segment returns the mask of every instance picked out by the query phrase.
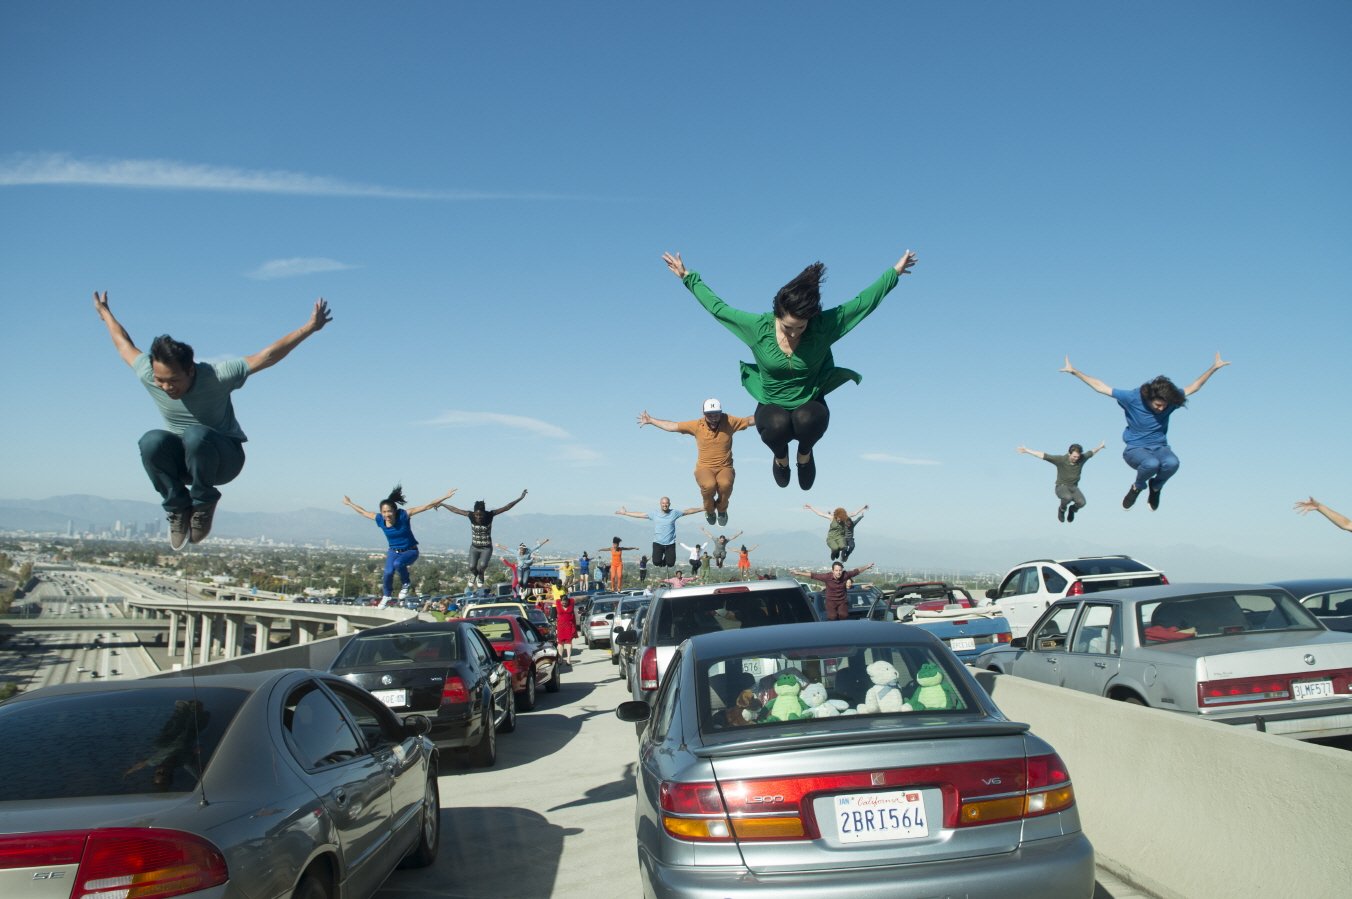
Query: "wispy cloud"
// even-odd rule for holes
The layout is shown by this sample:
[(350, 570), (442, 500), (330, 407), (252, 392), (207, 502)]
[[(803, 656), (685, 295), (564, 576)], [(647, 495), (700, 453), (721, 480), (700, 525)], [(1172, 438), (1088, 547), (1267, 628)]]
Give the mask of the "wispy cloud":
[(459, 426), (465, 427), (486, 426), (498, 427), (524, 431), (552, 439), (570, 441), (574, 438), (566, 430), (547, 422), (530, 417), (498, 413), (449, 410), (433, 418), (426, 420), (422, 424), (436, 427)]
[(327, 257), (293, 257), (293, 258), (269, 260), (254, 270), (246, 273), (246, 277), (258, 280), (270, 280), (326, 272), (348, 270), (356, 267)]
[(515, 193), (394, 187), (345, 180), (284, 170), (254, 170), (160, 159), (80, 159), (58, 153), (42, 154), (16, 154), (0, 159), (0, 187), (36, 185), (81, 186), (133, 189), (230, 192), (449, 201), (490, 200), (544, 200), (579, 199), (568, 195), (541, 193)]
[(920, 459), (884, 453), (863, 453), (859, 458), (868, 461), (902, 465), (937, 465), (942, 464), (936, 460)]

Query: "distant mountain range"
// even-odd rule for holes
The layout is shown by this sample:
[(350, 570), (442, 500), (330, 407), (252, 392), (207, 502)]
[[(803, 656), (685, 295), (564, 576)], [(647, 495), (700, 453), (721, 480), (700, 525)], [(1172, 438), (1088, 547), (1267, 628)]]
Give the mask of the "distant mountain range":
[[(885, 570), (923, 571), (939, 577), (957, 573), (1001, 573), (1020, 561), (1032, 558), (1123, 552), (1122, 547), (1100, 546), (1078, 539), (1030, 546), (1026, 538), (1014, 533), (1009, 539), (978, 541), (901, 540), (861, 530), (860, 547), (852, 561), (861, 564), (872, 561)], [(287, 544), (331, 545), (383, 551), (384, 541), (374, 524), (350, 512), (313, 508), (282, 512), (235, 512), (224, 506), (216, 515), (212, 535), (224, 538), (269, 541)], [(111, 500), (91, 495), (68, 495), (36, 500), (0, 500), (0, 531), (65, 535), (70, 527), (77, 533), (110, 534), (115, 523), (161, 528), (165, 519), (159, 504), (132, 500)], [(494, 523), (494, 540), (507, 546), (550, 538), (542, 555), (573, 555), (607, 546), (614, 535), (646, 552), (652, 543), (648, 523), (602, 515), (552, 515), (512, 511)], [(1176, 544), (1131, 547), (1128, 551), (1167, 572), (1175, 580), (1258, 580), (1275, 569), (1270, 560), (1250, 558), (1221, 548)], [(828, 562), (823, 528), (756, 532), (751, 539), (761, 547), (752, 558), (758, 568), (795, 566), (820, 567)], [(426, 551), (465, 551), (470, 531), (460, 516), (427, 513), (418, 517), (416, 533)], [(678, 538), (692, 543), (703, 521), (694, 515), (678, 526)]]

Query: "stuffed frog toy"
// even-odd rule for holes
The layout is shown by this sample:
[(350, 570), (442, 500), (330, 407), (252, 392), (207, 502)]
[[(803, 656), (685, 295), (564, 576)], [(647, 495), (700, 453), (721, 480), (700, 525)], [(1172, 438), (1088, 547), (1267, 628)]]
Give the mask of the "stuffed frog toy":
[(773, 686), (775, 697), (768, 705), (768, 720), (781, 721), (790, 721), (805, 717), (803, 705), (799, 697), (801, 686), (797, 677), (791, 673), (785, 673), (776, 679)]
[(916, 710), (950, 710), (960, 707), (960, 701), (956, 691), (946, 679), (940, 667), (932, 662), (927, 662), (916, 672), (915, 679), (918, 686), (910, 699), (911, 707)]

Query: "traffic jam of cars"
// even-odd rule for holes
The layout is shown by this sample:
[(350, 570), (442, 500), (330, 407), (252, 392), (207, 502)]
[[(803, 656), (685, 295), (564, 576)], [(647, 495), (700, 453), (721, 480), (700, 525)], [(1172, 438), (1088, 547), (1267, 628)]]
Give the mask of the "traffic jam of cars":
[[(783, 577), (573, 596), (574, 630), (590, 649), (606, 651), (628, 693), (613, 714), (634, 727), (635, 851), (645, 897), (882, 895), (903, 879), (907, 895), (1092, 896), (1095, 882), (1095, 851), (1081, 828), (1073, 775), (1052, 744), (1003, 714), (973, 672), (989, 671), (1296, 740), (1352, 734), (1352, 579), (1266, 584), (1172, 584), (1161, 571), (1125, 556), (1030, 560), (1015, 566), (982, 598), (941, 580), (851, 588), (847, 621), (824, 621), (818, 585)], [(440, 622), (418, 616), (348, 636), (326, 670), (165, 676), (41, 688), (0, 703), (0, 751), (18, 759), (40, 744), (74, 747), (13, 771), (0, 798), (0, 896), (30, 899), (266, 896), (307, 899), (371, 896), (395, 868), (431, 865), (440, 846), (440, 776), (454, 766), (469, 770), (496, 764), (499, 735), (511, 734), (544, 693), (558, 693), (568, 669), (550, 617), (534, 604), (487, 598)]]

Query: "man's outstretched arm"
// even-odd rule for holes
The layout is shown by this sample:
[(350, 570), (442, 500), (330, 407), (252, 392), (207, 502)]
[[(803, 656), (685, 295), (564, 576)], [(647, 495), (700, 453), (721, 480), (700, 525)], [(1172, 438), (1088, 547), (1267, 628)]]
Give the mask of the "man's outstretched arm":
[(311, 317), (306, 324), (276, 341), (261, 351), (244, 358), (251, 375), (272, 366), (287, 356), (295, 347), (312, 334), (320, 330), (332, 319), (327, 302), (321, 298), (315, 302)]
[(1294, 505), (1295, 510), (1302, 515), (1312, 511), (1317, 511), (1338, 527), (1347, 531), (1352, 531), (1352, 519), (1329, 508), (1312, 497), (1307, 500), (1299, 501)]
[(108, 295), (105, 290), (101, 295), (96, 291), (93, 295), (96, 312), (103, 321), (108, 329), (116, 349), (124, 362), (130, 366), (134, 365), (136, 359), (140, 356), (142, 351), (137, 348), (124, 328), (117, 320), (111, 311), (108, 304)]

